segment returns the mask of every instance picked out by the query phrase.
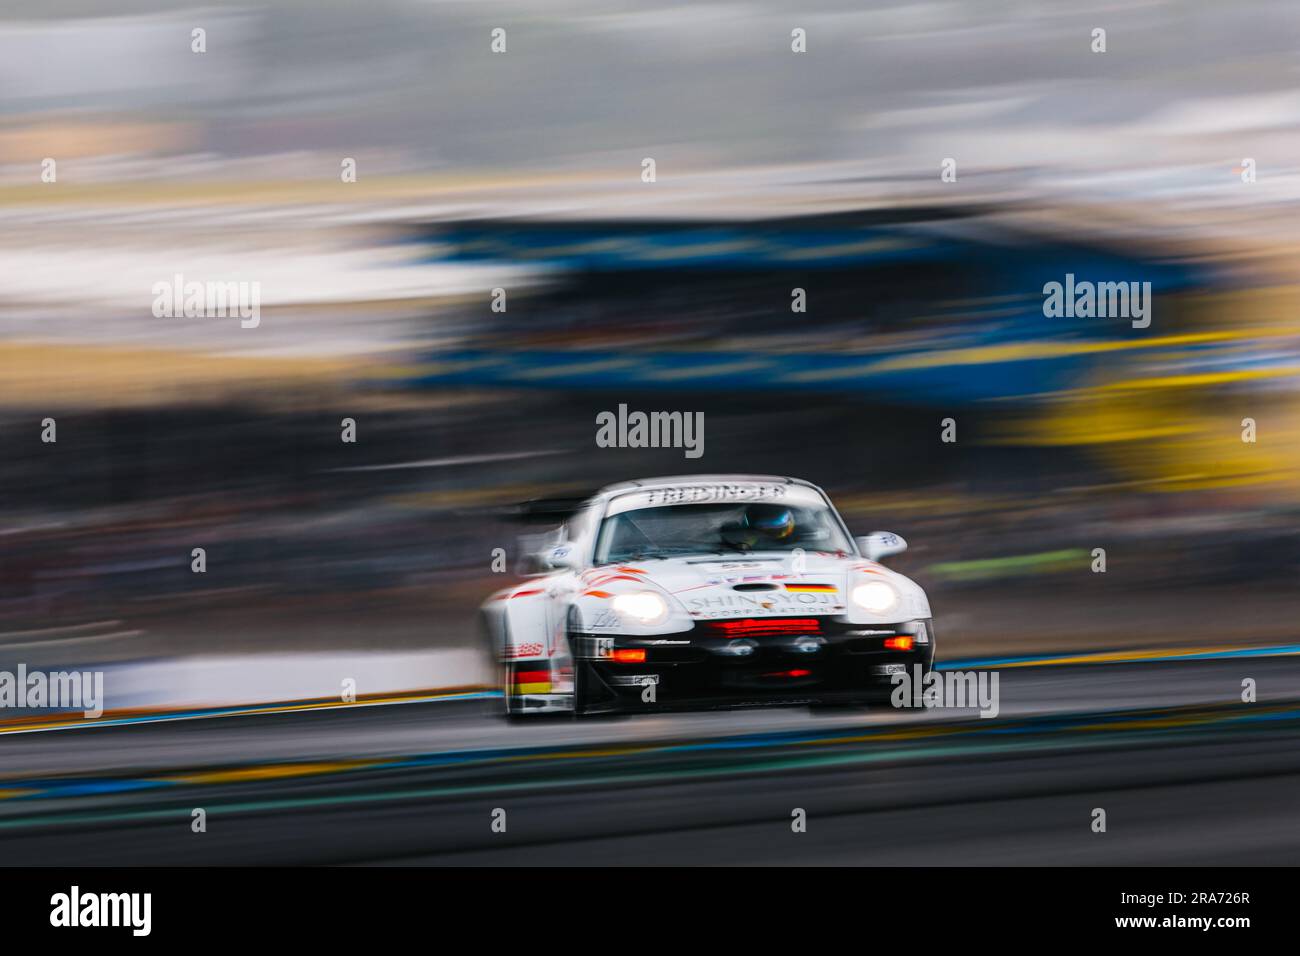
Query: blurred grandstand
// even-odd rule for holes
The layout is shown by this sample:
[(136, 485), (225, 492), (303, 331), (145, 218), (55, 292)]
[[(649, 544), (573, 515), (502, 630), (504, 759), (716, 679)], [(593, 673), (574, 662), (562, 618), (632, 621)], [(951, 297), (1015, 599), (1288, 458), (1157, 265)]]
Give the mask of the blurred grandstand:
[[(34, 444), (31, 412), (12, 408), (3, 421), (7, 447), (28, 447), (5, 464), (6, 562), (0, 601), (3, 630), (56, 656), (115, 658), (205, 651), (454, 645), (471, 639), (473, 609), (491, 581), (491, 549), (506, 546), (514, 573), (523, 568), (509, 506), (539, 494), (572, 493), (632, 475), (683, 471), (680, 451), (623, 449), (594, 455), (592, 421), (615, 403), (706, 411), (708, 470), (794, 473), (825, 485), (858, 531), (886, 525), (918, 544), (900, 564), (926, 582), (945, 616), (949, 652), (1108, 645), (1183, 641), (1211, 624), (1218, 640), (1253, 640), (1284, 634), (1300, 547), (1294, 528), (1298, 467), (1288, 433), (1297, 342), (1276, 311), (1282, 293), (1238, 286), (1216, 265), (1014, 226), (990, 211), (931, 208), (769, 219), (455, 220), (394, 225), (387, 239), (410, 269), (474, 267), (484, 278), (482, 291), (407, 301), (403, 330), (370, 355), (308, 375), (244, 374), (249, 359), (232, 358), (198, 394), (163, 390), (123, 408), (74, 401), (60, 411), (58, 446)], [(1119, 321), (1045, 319), (1040, 286), (1064, 273), (1152, 281), (1157, 291), (1154, 325), (1140, 332)], [(1049, 581), (1040, 614), (1009, 622), (996, 612), (1005, 589)], [(1257, 591), (1250, 618), (1225, 612), (1216, 586)], [(1239, 421), (1249, 414), (1264, 421), (1268, 442), (1243, 446)], [(189, 569), (190, 548), (204, 545), (210, 563), (200, 585)], [(489, 289), (510, 275), (508, 311), (491, 311)], [(338, 442), (341, 417), (359, 420), (362, 442)], [(959, 442), (939, 443), (940, 419), (958, 419)], [(1107, 575), (1087, 573), (1096, 546), (1109, 552)], [(794, 287), (808, 289), (807, 313), (790, 311)]]

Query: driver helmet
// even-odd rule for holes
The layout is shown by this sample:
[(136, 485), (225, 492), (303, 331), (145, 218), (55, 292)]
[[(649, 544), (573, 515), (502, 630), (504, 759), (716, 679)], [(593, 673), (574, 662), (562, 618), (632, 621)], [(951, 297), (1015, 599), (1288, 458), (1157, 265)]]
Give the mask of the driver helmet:
[(753, 504), (748, 507), (745, 514), (745, 522), (747, 526), (754, 529), (770, 539), (782, 540), (791, 536), (795, 529), (795, 521), (793, 512), (788, 506), (772, 504)]

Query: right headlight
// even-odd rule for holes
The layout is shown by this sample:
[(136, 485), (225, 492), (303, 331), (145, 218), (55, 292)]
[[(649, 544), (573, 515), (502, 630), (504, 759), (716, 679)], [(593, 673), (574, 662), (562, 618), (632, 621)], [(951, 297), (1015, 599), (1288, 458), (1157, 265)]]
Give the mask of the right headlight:
[(668, 605), (661, 596), (654, 592), (646, 591), (619, 595), (614, 598), (612, 604), (614, 610), (620, 614), (631, 618), (643, 624), (658, 624), (668, 615)]
[(897, 605), (899, 600), (898, 592), (888, 583), (881, 581), (871, 581), (855, 586), (851, 593), (852, 600), (857, 606), (873, 613), (884, 613)]

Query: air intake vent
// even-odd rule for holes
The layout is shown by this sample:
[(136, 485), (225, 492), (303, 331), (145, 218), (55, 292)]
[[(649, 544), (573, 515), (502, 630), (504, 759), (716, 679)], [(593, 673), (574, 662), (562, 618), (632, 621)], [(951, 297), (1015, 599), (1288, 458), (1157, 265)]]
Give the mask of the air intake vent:
[(817, 618), (744, 618), (740, 619), (715, 620), (700, 622), (698, 626), (704, 633), (726, 637), (757, 637), (765, 635), (817, 635), (822, 633), (822, 622)]

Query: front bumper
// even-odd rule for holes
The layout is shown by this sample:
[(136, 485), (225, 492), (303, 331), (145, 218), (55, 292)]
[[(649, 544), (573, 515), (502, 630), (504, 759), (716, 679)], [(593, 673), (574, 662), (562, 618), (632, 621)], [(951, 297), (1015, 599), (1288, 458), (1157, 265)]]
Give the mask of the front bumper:
[(928, 671), (934, 659), (934, 634), (931, 620), (913, 620), (894, 624), (854, 625), (823, 619), (788, 621), (761, 619), (754, 621), (721, 621), (704, 623), (689, 632), (651, 637), (580, 635), (574, 646), (578, 648), (586, 709), (628, 710), (683, 706), (725, 706), (883, 700), (889, 698), (892, 674), (920, 665)]

